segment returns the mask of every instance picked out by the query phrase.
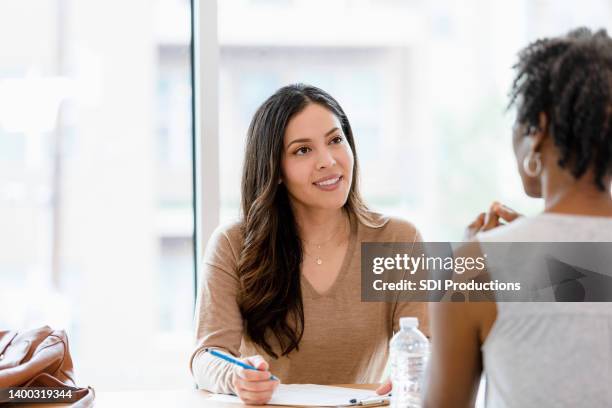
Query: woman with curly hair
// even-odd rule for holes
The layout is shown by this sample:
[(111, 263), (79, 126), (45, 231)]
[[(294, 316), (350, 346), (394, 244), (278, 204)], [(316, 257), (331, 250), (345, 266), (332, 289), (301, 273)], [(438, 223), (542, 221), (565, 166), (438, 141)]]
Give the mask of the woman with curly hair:
[[(516, 105), (517, 117), (513, 135), (513, 145), (519, 171), (527, 196), (543, 198), (545, 209), (542, 214), (532, 217), (522, 217), (500, 203), (494, 203), (487, 213), (482, 213), (468, 228), (468, 236), (482, 242), (526, 242), (585, 241), (612, 242), (612, 40), (603, 29), (595, 33), (583, 28), (561, 37), (538, 40), (520, 52), (516, 78), (511, 94), (511, 103)], [(432, 349), (425, 402), (426, 407), (462, 407), (473, 406), (481, 375), (486, 374), (486, 401), (488, 407), (612, 407), (612, 308), (609, 303), (565, 303), (467, 302), (433, 304), (431, 309)]]

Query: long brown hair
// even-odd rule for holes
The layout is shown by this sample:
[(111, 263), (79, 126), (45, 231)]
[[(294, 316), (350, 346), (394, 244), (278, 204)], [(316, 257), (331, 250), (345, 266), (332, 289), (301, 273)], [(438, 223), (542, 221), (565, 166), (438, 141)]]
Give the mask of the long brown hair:
[(275, 337), (283, 356), (298, 348), (304, 329), (304, 314), (300, 282), (300, 269), (303, 253), (295, 219), (284, 184), (277, 183), (281, 177), (281, 159), (286, 127), (291, 118), (313, 102), (330, 110), (339, 120), (354, 157), (353, 180), (344, 208), (351, 219), (376, 227), (360, 195), (358, 185), (358, 161), (351, 127), (347, 117), (337, 101), (321, 89), (303, 84), (284, 86), (265, 101), (255, 113), (248, 130), (242, 180), (242, 230), (244, 241), (238, 263), (238, 273), (240, 285), (237, 300), (244, 323), (244, 329), (250, 340), (262, 348), (268, 355), (279, 358), (268, 340)]

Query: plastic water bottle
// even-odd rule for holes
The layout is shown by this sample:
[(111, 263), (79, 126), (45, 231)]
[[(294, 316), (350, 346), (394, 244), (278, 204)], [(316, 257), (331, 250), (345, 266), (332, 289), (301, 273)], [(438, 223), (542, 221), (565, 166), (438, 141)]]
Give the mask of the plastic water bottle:
[(422, 388), (425, 371), (430, 351), (429, 341), (423, 333), (418, 330), (418, 319), (414, 317), (400, 318), (400, 331), (390, 340), (390, 350), (391, 372), (392, 387), (391, 408), (414, 408), (422, 406)]

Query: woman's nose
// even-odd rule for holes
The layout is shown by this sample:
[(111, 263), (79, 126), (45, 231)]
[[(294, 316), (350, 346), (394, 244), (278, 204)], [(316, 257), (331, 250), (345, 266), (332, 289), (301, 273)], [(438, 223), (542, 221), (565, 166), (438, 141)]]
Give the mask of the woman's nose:
[(333, 155), (328, 149), (324, 149), (318, 157), (317, 169), (322, 169), (334, 166), (336, 163), (336, 161)]

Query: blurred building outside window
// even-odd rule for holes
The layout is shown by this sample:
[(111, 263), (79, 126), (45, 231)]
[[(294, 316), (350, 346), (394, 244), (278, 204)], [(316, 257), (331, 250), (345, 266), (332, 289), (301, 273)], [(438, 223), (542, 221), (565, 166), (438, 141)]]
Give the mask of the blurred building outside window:
[(67, 329), (79, 384), (91, 384), (101, 390), (191, 387), (188, 362), (193, 340), (193, 231), (191, 121), (190, 1), (184, 0), (149, 0), (92, 2), (75, 0), (13, 0), (0, 3), (0, 248), (0, 328), (29, 328), (44, 324)]

